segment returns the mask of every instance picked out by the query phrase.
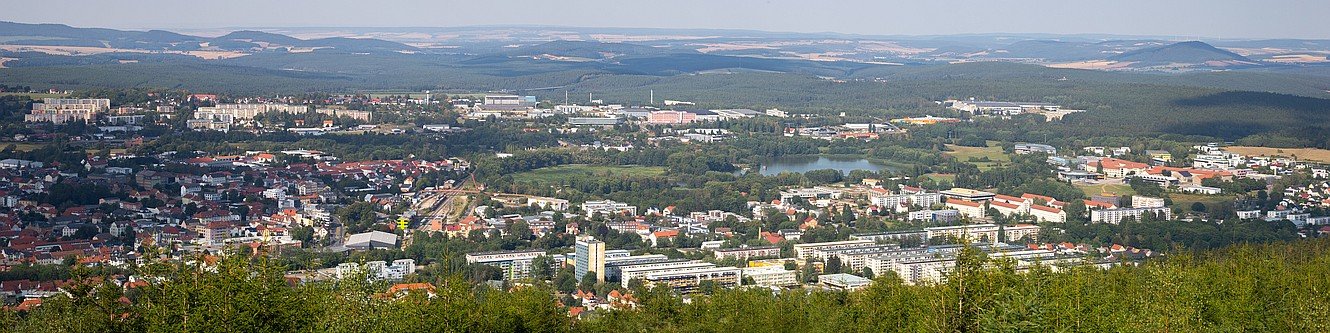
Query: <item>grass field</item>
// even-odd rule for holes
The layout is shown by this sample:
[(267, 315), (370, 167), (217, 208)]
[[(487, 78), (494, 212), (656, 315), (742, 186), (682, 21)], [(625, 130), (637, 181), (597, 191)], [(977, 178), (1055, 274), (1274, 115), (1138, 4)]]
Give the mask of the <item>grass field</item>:
[(1079, 188), (1088, 196), (1092, 196), (1104, 194), (1110, 194), (1118, 196), (1131, 195), (1135, 194), (1134, 190), (1128, 184), (1078, 184), (1075, 186)]
[[(1011, 161), (1010, 157), (1004, 153), (1001, 147), (995, 146), (993, 142), (989, 142), (989, 147), (972, 147), (952, 145), (945, 145), (949, 150), (946, 154), (956, 157), (959, 161), (974, 164), (982, 170), (986, 170), (996, 166), (1008, 163)], [(989, 162), (970, 162), (971, 158), (979, 159), (988, 158)]]
[(1191, 205), (1196, 202), (1200, 202), (1209, 206), (1213, 206), (1212, 204), (1224, 202), (1231, 202), (1237, 197), (1234, 195), (1225, 194), (1221, 195), (1207, 195), (1180, 193), (1169, 193), (1169, 198), (1172, 199), (1174, 205), (1186, 209), (1190, 209)]
[(953, 174), (930, 173), (919, 176), (922, 178), (929, 178), (938, 181), (954, 182), (957, 175)]
[(12, 144), (15, 145), (15, 150), (25, 152), (32, 151), (45, 145), (41, 143), (15, 142), (0, 142), (0, 149), (7, 147)]
[(566, 178), (576, 176), (601, 176), (610, 175), (615, 176), (648, 177), (662, 175), (665, 171), (665, 167), (655, 167), (628, 165), (620, 166), (583, 165), (577, 164), (575, 165), (565, 165), (538, 169), (513, 175), (515, 182), (537, 182), (541, 183), (554, 182)]
[(1262, 147), (1240, 146), (1223, 147), (1224, 150), (1247, 156), (1272, 156), (1295, 157), (1299, 160), (1315, 161), (1319, 162), (1330, 163), (1330, 150), (1314, 148), (1276, 148)]

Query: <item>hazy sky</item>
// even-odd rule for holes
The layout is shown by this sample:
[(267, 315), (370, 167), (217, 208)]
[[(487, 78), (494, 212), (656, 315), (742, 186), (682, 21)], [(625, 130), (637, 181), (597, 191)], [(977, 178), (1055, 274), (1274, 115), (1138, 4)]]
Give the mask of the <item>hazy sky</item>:
[(204, 1), (182, 0), (45, 0), (37, 1), (6, 1), (0, 14), (0, 20), (33, 23), (60, 23), (83, 27), (190, 29), (242, 27), (436, 27), (513, 24), (594, 27), (720, 28), (799, 32), (833, 32), (888, 35), (913, 35), (1008, 32), (1021, 33), (1097, 33), (1145, 35), (1197, 36), (1221, 38), (1330, 38), (1330, 1), (1322, 0), (934, 0), (897, 1), (889, 0), (813, 1), (768, 0), (578, 0), (550, 1), (478, 0), (466, 1), (384, 0), (362, 1), (338, 0), (304, 1), (220, 0)]

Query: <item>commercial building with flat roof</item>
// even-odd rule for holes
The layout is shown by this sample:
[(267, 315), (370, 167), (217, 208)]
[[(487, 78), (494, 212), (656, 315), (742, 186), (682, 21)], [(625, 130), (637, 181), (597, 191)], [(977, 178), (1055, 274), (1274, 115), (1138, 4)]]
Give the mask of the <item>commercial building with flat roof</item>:
[(856, 290), (864, 288), (871, 284), (872, 280), (859, 276), (848, 274), (840, 273), (836, 274), (818, 275), (818, 282), (823, 285), (833, 288), (844, 290)]
[(951, 199), (956, 199), (972, 201), (984, 201), (992, 199), (997, 194), (989, 192), (964, 188), (951, 188), (951, 189), (938, 192), (945, 197)]

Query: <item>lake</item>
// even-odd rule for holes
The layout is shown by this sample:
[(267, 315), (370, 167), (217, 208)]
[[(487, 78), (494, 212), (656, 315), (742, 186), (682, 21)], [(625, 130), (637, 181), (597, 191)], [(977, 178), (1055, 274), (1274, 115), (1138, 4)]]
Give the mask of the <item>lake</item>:
[(807, 171), (825, 169), (834, 169), (839, 171), (843, 174), (847, 174), (851, 171), (858, 170), (878, 171), (885, 170), (896, 171), (895, 168), (873, 163), (866, 159), (860, 158), (832, 158), (821, 156), (787, 156), (774, 159), (762, 165), (760, 171), (762, 175), (770, 176), (785, 172), (803, 173)]

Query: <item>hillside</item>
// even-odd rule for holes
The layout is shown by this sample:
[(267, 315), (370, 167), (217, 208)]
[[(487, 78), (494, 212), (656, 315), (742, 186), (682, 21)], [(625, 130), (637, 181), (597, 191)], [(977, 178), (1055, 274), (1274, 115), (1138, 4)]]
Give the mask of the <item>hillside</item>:
[(1152, 66), (1181, 65), (1216, 67), (1250, 66), (1258, 63), (1245, 57), (1229, 51), (1219, 49), (1207, 43), (1196, 41), (1188, 41), (1137, 50), (1110, 57), (1109, 60), (1124, 62), (1131, 62), (1133, 66), (1139, 67)]

